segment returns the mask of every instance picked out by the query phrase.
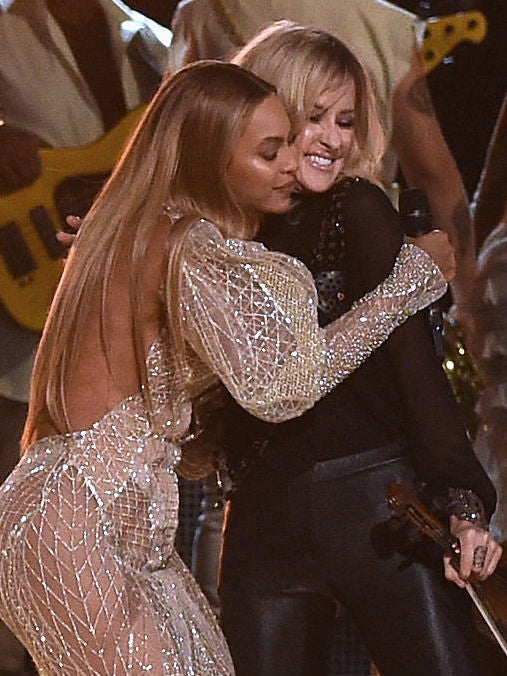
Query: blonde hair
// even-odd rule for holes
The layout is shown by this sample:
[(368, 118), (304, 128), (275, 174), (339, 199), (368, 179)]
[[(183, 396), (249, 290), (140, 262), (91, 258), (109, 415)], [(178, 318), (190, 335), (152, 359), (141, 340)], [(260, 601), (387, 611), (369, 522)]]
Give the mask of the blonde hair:
[(178, 370), (184, 373), (185, 355), (179, 292), (182, 263), (182, 250), (188, 229), (201, 217), (214, 221), (225, 236), (248, 238), (252, 236), (252, 227), (236, 200), (227, 180), (227, 169), (235, 148), (255, 109), (265, 98), (275, 92), (274, 88), (236, 65), (207, 61), (193, 64), (164, 80), (127, 144), (113, 172), (83, 222), (52, 304), (39, 349), (32, 377), (30, 407), (22, 441), (23, 449), (36, 438), (36, 424), (44, 420), (61, 433), (70, 431), (65, 394), (72, 367), (78, 357), (94, 294), (100, 293), (101, 309), (100, 321), (101, 343), (108, 365), (112, 347), (104, 339), (107, 320), (105, 309), (111, 274), (121, 255), (130, 261), (130, 292), (132, 319), (132, 336), (139, 379), (149, 407), (149, 394), (144, 387), (147, 377), (140, 320), (142, 304), (142, 273), (147, 246), (160, 224), (160, 216), (166, 204), (180, 217), (167, 220), (167, 283), (169, 339)]
[(354, 83), (356, 95), (355, 110), (355, 138), (346, 170), (347, 174), (360, 176), (373, 180), (378, 180), (381, 160), (385, 150), (385, 138), (370, 78), (359, 60), (345, 44), (332, 35), (319, 29), (302, 26), (290, 21), (282, 20), (269, 25), (252, 38), (231, 60), (274, 85), (288, 112), (292, 125), (294, 135), (301, 131), (312, 113), (314, 105), (323, 92), (336, 85), (337, 81), (345, 83), (350, 81)]

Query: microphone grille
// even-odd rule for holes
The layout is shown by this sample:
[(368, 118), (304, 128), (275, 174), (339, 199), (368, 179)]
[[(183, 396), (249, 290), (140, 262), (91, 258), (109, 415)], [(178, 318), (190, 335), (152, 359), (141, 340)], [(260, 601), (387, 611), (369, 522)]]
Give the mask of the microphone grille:
[(399, 211), (402, 216), (423, 215), (430, 213), (430, 208), (428, 198), (424, 190), (417, 188), (408, 188), (400, 192), (399, 201)]

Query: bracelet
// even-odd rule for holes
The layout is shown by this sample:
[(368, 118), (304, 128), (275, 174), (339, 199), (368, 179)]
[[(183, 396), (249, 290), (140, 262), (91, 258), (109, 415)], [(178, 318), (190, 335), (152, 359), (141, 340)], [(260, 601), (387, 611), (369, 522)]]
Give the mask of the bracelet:
[(483, 504), (480, 498), (470, 489), (456, 488), (452, 487), (448, 489), (448, 501), (446, 510), (449, 515), (455, 515), (458, 519), (472, 522), (485, 529), (489, 528)]

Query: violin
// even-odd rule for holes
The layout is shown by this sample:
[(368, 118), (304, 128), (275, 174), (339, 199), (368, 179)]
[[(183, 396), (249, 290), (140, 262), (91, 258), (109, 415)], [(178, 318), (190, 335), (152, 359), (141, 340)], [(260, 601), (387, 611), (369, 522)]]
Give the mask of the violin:
[[(485, 628), (507, 658), (507, 563), (505, 547), (502, 557), (493, 574), (483, 581), (475, 580), (473, 574), (466, 583), (465, 588), (483, 622), (483, 631)], [(405, 484), (396, 483), (388, 485), (387, 496), (389, 504), (402, 518), (411, 522), (424, 534), (440, 546), (444, 552), (452, 557), (453, 565), (458, 568), (459, 564), (460, 545), (459, 541), (441, 521), (434, 515), (418, 497), (414, 487)]]

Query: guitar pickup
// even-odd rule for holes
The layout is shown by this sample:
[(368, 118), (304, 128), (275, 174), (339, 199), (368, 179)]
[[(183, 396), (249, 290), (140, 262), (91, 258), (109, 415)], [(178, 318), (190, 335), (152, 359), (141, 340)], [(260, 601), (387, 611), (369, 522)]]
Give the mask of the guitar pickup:
[(19, 278), (29, 274), (37, 268), (36, 262), (28, 246), (18, 225), (14, 221), (3, 224), (0, 228), (0, 251), (2, 256), (9, 271), (14, 278)]
[(50, 217), (46, 209), (42, 206), (38, 206), (29, 211), (30, 218), (50, 258), (55, 259), (61, 258), (65, 254), (66, 250), (65, 246), (60, 243), (56, 238), (56, 230)]

